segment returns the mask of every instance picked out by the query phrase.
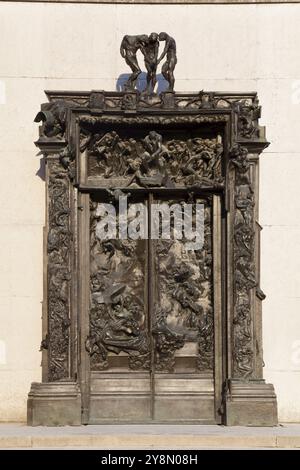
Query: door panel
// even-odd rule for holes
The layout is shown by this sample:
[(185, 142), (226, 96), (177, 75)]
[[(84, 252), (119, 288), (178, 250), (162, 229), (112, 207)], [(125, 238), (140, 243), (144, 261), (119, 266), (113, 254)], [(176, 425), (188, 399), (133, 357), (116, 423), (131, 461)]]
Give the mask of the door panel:
[(153, 332), (155, 340), (155, 378), (152, 392), (154, 396), (154, 419), (164, 421), (193, 420), (213, 422), (215, 418), (214, 413), (214, 389), (213, 370), (214, 348), (214, 324), (212, 302), (212, 232), (211, 228), (212, 214), (211, 198), (195, 200), (191, 216), (194, 230), (196, 226), (195, 203), (202, 205), (204, 220), (204, 243), (199, 245), (199, 249), (189, 249), (191, 243), (187, 238), (175, 239), (173, 212), (180, 217), (180, 207), (183, 221), (183, 212), (187, 200), (179, 199), (168, 201), (161, 199), (155, 202), (167, 204), (171, 211), (171, 240), (153, 240), (154, 270), (154, 287)]
[[(132, 422), (149, 420), (151, 415), (150, 348), (148, 321), (148, 240), (144, 239), (137, 240), (116, 238), (104, 240), (100, 232), (103, 216), (100, 216), (100, 206), (104, 200), (94, 195), (90, 209), (90, 334), (87, 346), (90, 354), (90, 367), (91, 371), (90, 388), (90, 410), (89, 424), (96, 424), (101, 422), (128, 421)], [(118, 214), (118, 204), (115, 203), (116, 216)]]
[[(213, 320), (212, 297), (212, 265), (211, 202), (207, 199), (198, 199), (196, 203), (203, 206), (205, 225), (204, 245), (197, 249), (189, 249), (191, 243), (187, 238), (176, 239), (171, 235), (171, 240), (153, 240), (154, 248), (154, 287), (155, 308), (153, 313), (154, 317), (154, 332), (156, 340), (155, 370), (165, 372), (182, 371), (186, 372), (213, 371)], [(181, 200), (165, 201), (159, 200), (170, 207), (184, 208), (185, 202)], [(195, 228), (195, 211), (193, 211), (193, 225)]]
[[(204, 206), (204, 243), (199, 250), (188, 250), (188, 239), (174, 239), (174, 220), (171, 216), (171, 239), (150, 239), (153, 216), (149, 214), (149, 239), (130, 240), (116, 239), (103, 240), (100, 236), (100, 198), (95, 195), (91, 202), (90, 235), (90, 334), (87, 346), (90, 356), (91, 379), (90, 384), (90, 423), (122, 421), (137, 422), (154, 420), (160, 422), (173, 421), (215, 423), (214, 346), (214, 309), (212, 265), (213, 253), (213, 206), (211, 197), (201, 197), (194, 201)], [(183, 206), (187, 199), (154, 198), (151, 193), (148, 197), (148, 209), (152, 202)], [(192, 216), (195, 227), (195, 211)]]
[(100, 213), (102, 202), (92, 201), (91, 206), (90, 255), (90, 287), (91, 291), (90, 306), (90, 334), (88, 346), (91, 352), (91, 371), (110, 370), (135, 370), (144, 369), (149, 370), (150, 364), (147, 303), (147, 240), (120, 239), (116, 238), (103, 240), (100, 232), (103, 227), (104, 215)]

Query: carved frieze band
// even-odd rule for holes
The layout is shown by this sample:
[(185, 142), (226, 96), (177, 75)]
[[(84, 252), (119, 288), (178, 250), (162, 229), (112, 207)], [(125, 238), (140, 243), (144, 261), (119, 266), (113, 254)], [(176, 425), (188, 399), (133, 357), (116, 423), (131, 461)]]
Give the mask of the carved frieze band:
[(94, 117), (84, 116), (78, 119), (81, 124), (124, 124), (124, 123), (129, 125), (134, 124), (162, 124), (167, 125), (171, 124), (200, 123), (212, 123), (225, 122), (229, 120), (228, 115), (214, 115), (210, 116), (206, 115), (196, 114), (195, 115), (183, 116), (149, 116), (127, 117), (116, 115), (118, 116), (110, 116), (106, 115), (101, 117)]
[[(150, 95), (146, 97), (137, 91), (124, 93), (94, 92), (70, 95), (67, 100), (57, 94), (51, 98), (50, 103), (42, 104), (42, 109), (35, 118), (36, 122), (43, 121), (43, 133), (47, 138), (55, 137), (62, 138), (65, 134), (68, 109), (87, 109), (98, 115), (93, 117), (87, 116), (80, 120), (92, 124), (100, 121), (101, 116), (103, 123), (117, 123), (125, 119), (127, 124), (139, 122), (144, 123), (154, 123), (161, 122), (165, 124), (177, 122), (219, 122), (229, 120), (227, 115), (210, 115), (209, 111), (217, 112), (221, 111), (233, 111), (235, 123), (235, 132), (238, 138), (252, 140), (259, 138), (260, 130), (258, 122), (261, 112), (256, 94), (245, 95), (229, 94), (221, 94), (202, 91), (196, 94), (181, 94), (172, 92)], [(138, 122), (136, 117), (115, 116), (107, 114), (113, 112), (126, 112), (134, 114), (142, 109), (157, 111), (166, 110), (181, 114), (181, 116), (138, 116)], [(198, 110), (207, 112), (206, 115), (184, 116), (183, 113), (188, 112), (194, 113)]]
[(69, 374), (70, 312), (70, 244), (71, 240), (70, 223), (70, 207), (69, 184), (67, 173), (62, 167), (58, 159), (49, 159), (47, 164), (49, 177), (48, 190), (48, 239), (47, 243), (48, 265), (48, 339), (47, 343), (49, 358), (49, 381), (55, 381), (67, 378)]
[(233, 327), (233, 361), (234, 365), (233, 370), (234, 376), (246, 378), (252, 375), (254, 368), (254, 359), (253, 322), (251, 310), (251, 291), (257, 284), (255, 273), (254, 245), (255, 241), (254, 220), (254, 195), (250, 177), (250, 163), (248, 157), (248, 152), (246, 148), (237, 144), (230, 150), (231, 161), (235, 169), (234, 219), (233, 223), (234, 243), (233, 253), (234, 261), (234, 304)]

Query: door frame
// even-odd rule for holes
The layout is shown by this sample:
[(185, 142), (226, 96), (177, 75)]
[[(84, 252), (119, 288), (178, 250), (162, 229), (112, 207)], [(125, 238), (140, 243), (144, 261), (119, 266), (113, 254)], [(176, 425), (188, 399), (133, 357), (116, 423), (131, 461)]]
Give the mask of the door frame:
[(78, 424), (87, 422), (88, 401), (86, 397), (87, 375), (85, 343), (87, 328), (83, 312), (88, 293), (86, 281), (82, 283), (78, 272), (88, 272), (87, 257), (81, 242), (87, 235), (88, 193), (97, 187), (97, 181), (89, 178), (85, 158), (80, 148), (85, 138), (82, 126), (145, 126), (149, 129), (168, 126), (205, 126), (209, 129), (222, 129), (224, 148), (222, 165), (225, 182), (222, 188), (214, 188), (215, 193), (220, 195), (221, 203), (218, 231), (221, 235), (221, 260), (215, 260), (216, 273), (221, 269), (222, 279), (218, 289), (221, 299), (215, 307), (222, 312), (215, 337), (218, 354), (216, 370), (216, 403), (223, 423), (229, 425), (273, 425), (277, 423), (277, 406), (274, 388), (263, 380), (262, 327), (262, 302), (264, 295), (260, 287), (260, 228), (258, 220), (259, 155), (268, 146), (264, 127), (259, 125), (260, 109), (256, 92), (235, 93), (217, 92), (177, 93), (162, 93), (156, 101), (145, 101), (138, 92), (74, 91), (46, 91), (48, 102), (43, 104), (34, 121), (42, 123), (36, 144), (44, 156), (46, 189), (46, 220), (44, 234), (44, 292), (42, 322), (42, 382), (32, 384), (28, 399), (28, 424)]
[[(78, 202), (80, 209), (78, 217), (78, 281), (78, 315), (79, 323), (78, 323), (80, 358), (78, 366), (82, 405), (82, 424), (89, 424), (90, 420), (91, 375), (90, 356), (86, 347), (86, 339), (89, 335), (90, 321), (89, 317), (90, 299), (90, 202), (91, 194), (98, 191), (93, 191), (78, 192)], [(214, 320), (214, 367), (213, 372), (215, 423), (222, 424), (222, 388), (224, 372), (223, 367), (223, 333), (224, 327), (223, 322), (222, 305), (224, 305), (222, 287), (225, 281), (222, 277), (222, 202), (221, 194), (208, 194), (212, 201), (212, 280)], [(153, 395), (155, 375), (152, 364), (150, 371), (150, 406), (150, 422), (157, 422), (154, 418), (154, 399)], [(149, 286), (148, 295), (148, 312), (150, 320), (149, 331), (151, 331), (152, 310), (151, 305), (153, 297), (152, 292), (152, 282), (151, 278), (147, 281)], [(147, 201), (149, 221), (148, 225), (150, 228), (150, 213), (149, 206), (152, 192), (148, 191), (149, 197), (144, 200)], [(164, 199), (168, 196), (169, 191), (164, 191)], [(199, 190), (197, 197), (203, 196)], [(116, 421), (102, 420), (107, 423)], [(149, 252), (149, 260), (153, 258)], [(150, 354), (154, 354), (153, 346)], [(183, 421), (187, 423), (188, 419)]]

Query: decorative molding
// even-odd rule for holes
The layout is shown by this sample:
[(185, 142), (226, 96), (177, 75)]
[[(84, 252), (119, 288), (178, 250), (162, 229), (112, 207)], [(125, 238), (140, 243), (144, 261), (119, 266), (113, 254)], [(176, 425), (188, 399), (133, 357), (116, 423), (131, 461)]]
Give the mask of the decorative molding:
[(48, 265), (48, 326), (47, 343), (43, 342), (43, 347), (47, 347), (49, 356), (49, 362), (48, 381), (54, 381), (69, 378), (69, 353), (70, 331), (70, 282), (71, 278), (70, 263), (70, 244), (71, 240), (70, 221), (70, 213), (69, 184), (66, 172), (61, 166), (57, 159), (52, 159), (47, 162), (49, 176), (48, 191), (48, 241), (47, 245)]
[(109, 124), (123, 124), (121, 123), (138, 125), (141, 124), (157, 124), (168, 125), (172, 124), (197, 123), (212, 123), (225, 122), (229, 121), (228, 115), (224, 114), (216, 115), (206, 115), (198, 114), (200, 115), (190, 116), (179, 115), (177, 116), (158, 116), (144, 116), (130, 117), (122, 116), (104, 115), (100, 117), (95, 117), (85, 116), (78, 118), (78, 123), (82, 125), (86, 125)]
[(34, 122), (43, 122), (42, 135), (47, 138), (55, 137), (59, 139), (63, 139), (65, 135), (66, 126), (67, 122), (67, 110), (73, 106), (75, 102), (62, 99), (63, 100), (58, 100), (48, 103), (44, 103), (41, 107), (41, 111), (35, 116)]
[(87, 4), (91, 3), (104, 4), (150, 4), (163, 5), (189, 4), (220, 5), (230, 5), (259, 4), (287, 4), (300, 3), (300, 0), (209, 0), (143, 0), (0, 0), (0, 1), (4, 2), (17, 3), (21, 2), (24, 3), (80, 3)]
[(250, 178), (250, 163), (248, 157), (248, 149), (236, 143), (230, 151), (231, 162), (235, 169), (235, 188), (234, 201), (235, 209), (233, 226), (234, 246), (233, 254), (234, 284), (233, 347), (234, 377), (241, 377), (246, 378), (252, 376), (254, 369), (254, 351), (253, 322), (251, 306), (251, 290), (258, 285), (255, 274), (255, 241), (254, 218), (254, 193)]

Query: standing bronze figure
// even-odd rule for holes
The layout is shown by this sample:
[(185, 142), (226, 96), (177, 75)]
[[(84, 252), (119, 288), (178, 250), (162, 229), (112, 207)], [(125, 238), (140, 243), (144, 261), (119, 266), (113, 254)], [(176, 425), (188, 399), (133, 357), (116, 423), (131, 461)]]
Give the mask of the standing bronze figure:
[(158, 54), (159, 44), (158, 37), (159, 37), (157, 33), (151, 33), (148, 38), (148, 40), (145, 45), (141, 48), (142, 54), (143, 52), (145, 65), (147, 72), (147, 86), (145, 92), (149, 93), (153, 92), (156, 84), (156, 73), (158, 62)]
[(132, 70), (132, 73), (128, 79), (124, 86), (125, 90), (134, 90), (136, 83), (137, 79), (141, 72), (137, 59), (137, 51), (145, 47), (148, 41), (147, 35), (134, 35), (136, 36), (125, 35), (121, 43), (120, 50), (121, 55)]
[(176, 47), (176, 43), (174, 39), (165, 32), (161, 32), (159, 35), (159, 41), (165, 41), (165, 46), (163, 52), (158, 60), (159, 64), (166, 55), (166, 61), (162, 67), (162, 74), (169, 83), (169, 87), (168, 87), (167, 91), (173, 91), (174, 89), (175, 78), (174, 77), (174, 70), (177, 63)]

